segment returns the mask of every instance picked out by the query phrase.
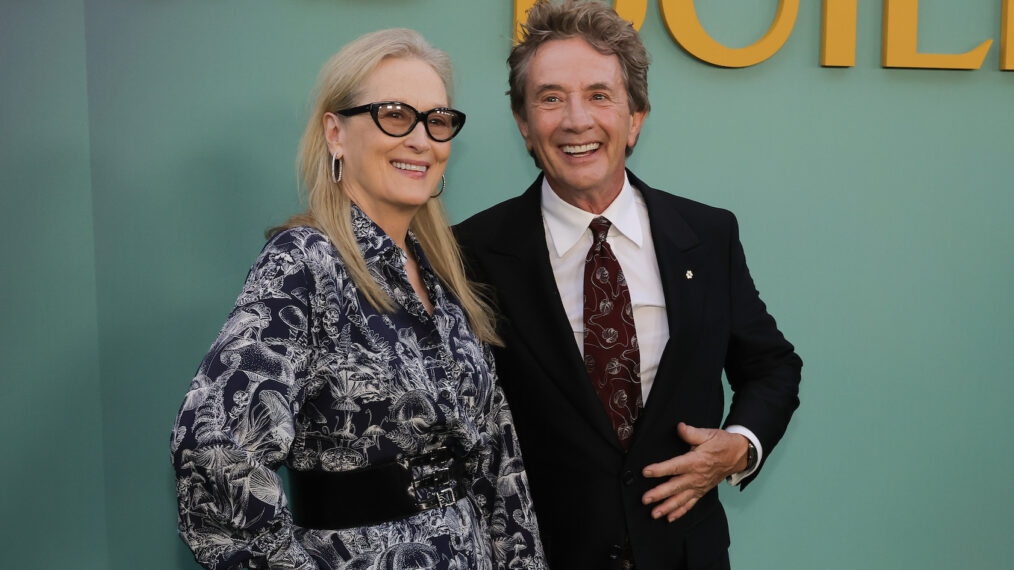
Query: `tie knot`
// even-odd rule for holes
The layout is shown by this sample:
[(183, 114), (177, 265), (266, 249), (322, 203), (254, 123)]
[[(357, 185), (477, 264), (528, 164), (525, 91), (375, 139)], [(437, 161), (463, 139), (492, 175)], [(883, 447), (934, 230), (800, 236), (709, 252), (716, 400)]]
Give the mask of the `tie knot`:
[(599, 244), (604, 242), (609, 229), (611, 225), (610, 221), (604, 217), (600, 216), (593, 219), (589, 225), (589, 226), (593, 233), (594, 243)]

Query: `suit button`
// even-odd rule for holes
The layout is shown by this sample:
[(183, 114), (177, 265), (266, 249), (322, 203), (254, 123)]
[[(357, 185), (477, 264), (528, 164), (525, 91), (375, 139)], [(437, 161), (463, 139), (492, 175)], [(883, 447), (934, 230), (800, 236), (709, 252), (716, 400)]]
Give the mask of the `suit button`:
[(622, 473), (621, 478), (622, 483), (629, 486), (633, 483), (635, 479), (634, 475), (631, 470), (627, 470)]
[(619, 560), (622, 555), (623, 550), (621, 546), (615, 544), (610, 547), (609, 552), (609, 560)]

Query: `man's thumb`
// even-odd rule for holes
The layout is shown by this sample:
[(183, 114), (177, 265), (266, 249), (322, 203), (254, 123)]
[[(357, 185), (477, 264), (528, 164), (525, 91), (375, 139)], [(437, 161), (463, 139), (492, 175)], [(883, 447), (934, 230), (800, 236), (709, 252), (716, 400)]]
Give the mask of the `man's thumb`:
[(680, 422), (677, 428), (679, 436), (687, 443), (693, 446), (699, 445), (703, 443), (707, 440), (707, 431), (689, 425), (683, 422)]

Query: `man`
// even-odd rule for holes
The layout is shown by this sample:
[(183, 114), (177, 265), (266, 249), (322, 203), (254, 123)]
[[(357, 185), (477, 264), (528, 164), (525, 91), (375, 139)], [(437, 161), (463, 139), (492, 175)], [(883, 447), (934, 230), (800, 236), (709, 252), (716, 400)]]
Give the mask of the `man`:
[[(456, 227), (474, 278), (491, 285), (501, 317), (500, 330), (505, 346), (496, 352), (499, 375), (513, 411), (546, 549), (553, 569), (635, 568), (639, 570), (728, 567), (728, 527), (715, 485), (725, 478), (745, 489), (783, 434), (796, 406), (801, 362), (761, 302), (748, 271), (733, 214), (651, 188), (624, 168), (649, 110), (646, 79), (649, 58), (635, 30), (609, 8), (598, 3), (567, 0), (561, 4), (539, 3), (530, 10), (524, 37), (509, 56), (511, 104), (520, 132), (543, 175), (522, 195), (484, 211)], [(723, 424), (723, 368), (735, 394)]]

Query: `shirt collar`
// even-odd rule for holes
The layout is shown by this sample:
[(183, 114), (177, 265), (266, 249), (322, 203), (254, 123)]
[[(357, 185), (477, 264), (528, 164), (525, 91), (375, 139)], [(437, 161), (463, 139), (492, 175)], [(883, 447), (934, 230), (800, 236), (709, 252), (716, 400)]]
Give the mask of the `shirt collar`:
[(380, 258), (386, 258), (390, 256), (393, 250), (399, 249), (392, 240), (357, 204), (351, 203), (351, 211), (352, 231), (362, 255), (368, 264)]
[[(405, 251), (398, 247), (392, 239), (356, 204), (351, 203), (353, 233), (364, 259), (369, 266), (379, 262), (391, 265), (397, 268), (404, 268), (407, 260)], [(427, 273), (433, 271), (414, 233), (409, 228), (406, 238), (406, 247), (410, 248), (421, 269)]]
[[(407, 279), (406, 267), (407, 255), (360, 207), (353, 202), (351, 206), (351, 216), (353, 234), (369, 271), (387, 294), (391, 296), (411, 314), (424, 319), (428, 316), (421, 302), (408, 300), (404, 297), (411, 286)], [(406, 248), (411, 251), (419, 267), (421, 277), (434, 307), (434, 317), (444, 316), (444, 306), (445, 292), (422, 247), (413, 231), (409, 229), (406, 236)], [(402, 287), (399, 300), (398, 282), (409, 287)], [(442, 329), (439, 323), (436, 328)]]
[(558, 256), (562, 256), (577, 244), (584, 235), (593, 219), (599, 216), (607, 218), (618, 232), (628, 238), (638, 247), (642, 245), (643, 231), (640, 219), (637, 214), (634, 191), (625, 172), (622, 190), (602, 214), (596, 215), (581, 209), (566, 202), (553, 191), (547, 179), (543, 176), (541, 203), (543, 216)]

